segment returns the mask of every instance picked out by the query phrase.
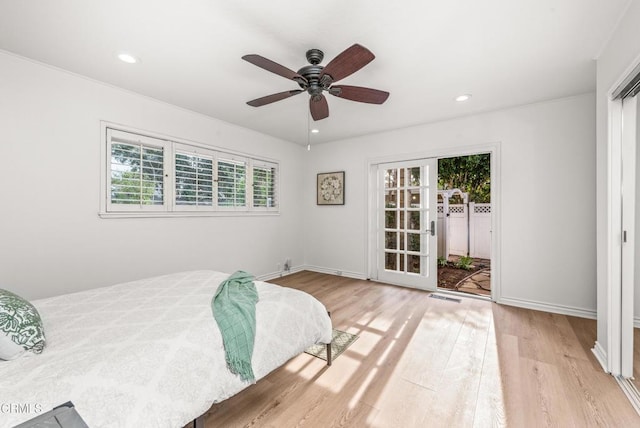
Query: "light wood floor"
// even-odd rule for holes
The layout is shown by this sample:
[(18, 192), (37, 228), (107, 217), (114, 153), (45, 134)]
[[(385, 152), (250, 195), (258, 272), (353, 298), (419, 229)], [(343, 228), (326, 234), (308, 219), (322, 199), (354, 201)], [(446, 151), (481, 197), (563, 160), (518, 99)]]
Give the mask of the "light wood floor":
[(596, 327), (595, 321), (498, 305), (484, 300), (463, 297), (461, 303), (429, 298), (429, 293), (371, 282), (309, 272), (300, 272), (271, 282), (307, 291), (322, 301), (331, 313), (335, 328), (359, 334), (360, 338), (328, 368), (321, 360), (302, 354), (239, 394), (212, 407), (205, 418), (206, 427), (443, 427), (625, 427), (640, 426), (640, 420), (613, 378), (603, 372), (590, 351), (595, 341)]
[(633, 365), (633, 377), (632, 381), (636, 388), (640, 391), (640, 328), (634, 328), (634, 342)]

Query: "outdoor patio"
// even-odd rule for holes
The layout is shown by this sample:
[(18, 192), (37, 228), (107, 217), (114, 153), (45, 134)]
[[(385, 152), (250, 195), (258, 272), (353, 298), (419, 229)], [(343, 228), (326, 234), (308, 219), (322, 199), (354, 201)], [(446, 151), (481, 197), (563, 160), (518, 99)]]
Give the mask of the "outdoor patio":
[(446, 289), (478, 295), (491, 296), (491, 268), (489, 259), (472, 258), (467, 270), (461, 267), (457, 267), (460, 263), (460, 256), (452, 255), (447, 260), (446, 265), (439, 263), (438, 270), (438, 287)]

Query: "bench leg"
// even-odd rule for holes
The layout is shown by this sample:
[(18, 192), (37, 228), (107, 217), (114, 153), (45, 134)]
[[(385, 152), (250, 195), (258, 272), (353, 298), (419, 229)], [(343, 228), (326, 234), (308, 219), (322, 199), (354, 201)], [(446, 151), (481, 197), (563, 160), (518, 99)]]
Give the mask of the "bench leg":
[[(327, 352), (326, 350), (327, 356), (327, 366), (331, 366), (332, 362), (332, 356), (331, 347), (331, 343), (330, 343), (326, 345), (327, 347)], [(328, 316), (331, 317), (331, 312), (329, 311), (327, 311)]]
[(195, 422), (193, 423), (194, 427), (195, 428), (204, 428), (204, 415), (202, 415), (193, 421)]

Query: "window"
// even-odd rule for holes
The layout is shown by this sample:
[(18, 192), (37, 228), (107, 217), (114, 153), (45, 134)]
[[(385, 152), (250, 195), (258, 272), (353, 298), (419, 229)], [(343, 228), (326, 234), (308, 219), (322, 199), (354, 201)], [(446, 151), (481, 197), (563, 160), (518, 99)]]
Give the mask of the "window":
[(106, 127), (106, 182), (101, 212), (102, 216), (129, 214), (136, 212), (146, 213), (153, 212), (157, 215), (184, 215), (232, 211), (236, 212), (269, 211), (277, 212), (278, 206), (276, 197), (278, 164), (255, 158), (224, 152), (202, 145), (161, 139)]
[(175, 199), (176, 205), (189, 206), (205, 206), (209, 207), (213, 205), (213, 158), (194, 154), (187, 154), (178, 152), (175, 156)]
[(164, 181), (165, 169), (165, 142), (160, 140), (111, 130), (110, 135), (110, 143), (108, 172), (109, 176), (109, 197), (108, 206), (112, 209), (117, 206), (123, 211), (156, 210), (163, 208), (165, 201), (165, 185)]
[(226, 159), (218, 159), (218, 174), (218, 206), (223, 207), (246, 207), (246, 164), (242, 161)]
[(266, 164), (262, 165), (254, 164), (253, 169), (253, 182), (252, 186), (253, 190), (253, 207), (271, 208), (276, 206), (275, 179), (276, 174), (275, 173), (276, 169), (275, 165), (270, 165)]

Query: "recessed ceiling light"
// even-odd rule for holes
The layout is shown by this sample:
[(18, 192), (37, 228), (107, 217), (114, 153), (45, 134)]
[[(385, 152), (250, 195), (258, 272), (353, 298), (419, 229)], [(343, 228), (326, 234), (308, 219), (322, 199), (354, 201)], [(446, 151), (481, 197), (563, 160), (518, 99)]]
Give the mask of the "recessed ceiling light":
[(126, 63), (133, 64), (139, 62), (139, 59), (134, 56), (130, 54), (125, 52), (120, 52), (122, 53), (118, 53), (117, 57), (122, 61)]
[(319, 129), (311, 129), (311, 131), (309, 132), (316, 134), (320, 132)]
[(455, 98), (455, 101), (459, 102), (463, 102), (468, 100), (471, 98), (471, 94), (462, 94)]

